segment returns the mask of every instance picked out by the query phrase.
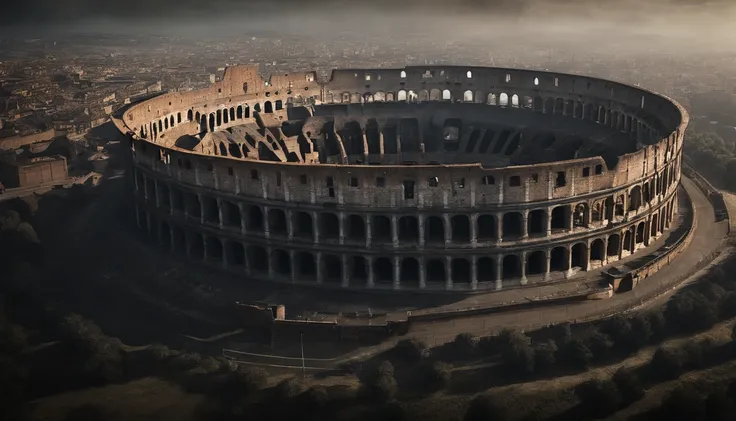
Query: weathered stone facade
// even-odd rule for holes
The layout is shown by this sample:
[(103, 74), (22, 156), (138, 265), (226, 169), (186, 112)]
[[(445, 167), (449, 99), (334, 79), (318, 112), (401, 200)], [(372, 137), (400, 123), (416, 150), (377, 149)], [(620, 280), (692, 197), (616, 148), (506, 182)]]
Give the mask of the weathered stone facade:
[[(581, 76), (512, 69), (452, 67), (333, 71), (331, 78), (321, 84), (311, 72), (261, 78), (255, 67), (228, 68), (222, 81), (199, 92), (166, 94), (126, 109), (118, 127), (131, 138), (139, 223), (173, 249), (251, 278), (345, 288), (460, 291), (486, 290), (558, 280), (613, 262), (631, 254), (668, 229), (676, 212), (683, 134), (688, 122), (687, 112), (674, 101), (640, 88)], [(555, 153), (558, 144), (570, 151)]]

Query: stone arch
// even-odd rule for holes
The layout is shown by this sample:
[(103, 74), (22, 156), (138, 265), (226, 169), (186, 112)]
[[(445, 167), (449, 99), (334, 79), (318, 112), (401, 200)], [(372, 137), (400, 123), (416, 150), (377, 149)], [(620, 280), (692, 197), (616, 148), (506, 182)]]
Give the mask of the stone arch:
[(247, 247), (248, 262), (249, 262), (251, 271), (260, 272), (267, 272), (269, 268), (269, 256), (265, 249), (260, 246), (252, 245)]
[(243, 117), (243, 107), (242, 105), (238, 105), (236, 108), (236, 118), (238, 119), (242, 119)]
[(635, 211), (641, 206), (642, 202), (642, 190), (641, 186), (637, 185), (632, 188), (629, 192), (629, 206), (628, 211)]
[(419, 228), (418, 217), (410, 215), (406, 215), (399, 218), (398, 223), (398, 234), (400, 243), (409, 244), (417, 244), (419, 241)]
[(522, 234), (522, 228), (524, 223), (522, 214), (519, 212), (508, 212), (503, 215), (502, 228), (502, 236), (509, 239), (521, 236)]
[(236, 268), (245, 268), (246, 265), (245, 248), (241, 242), (235, 241), (227, 241), (225, 248), (226, 258), (229, 266)]
[(624, 234), (623, 245), (623, 247), (622, 247), (624, 251), (628, 251), (629, 253), (633, 253), (634, 249), (634, 245), (633, 241), (634, 237), (633, 230), (631, 229), (627, 229)]
[(607, 218), (611, 208), (613, 211), (611, 216), (610, 214), (611, 219), (614, 216), (624, 216), (626, 211), (624, 194), (621, 194), (616, 197), (615, 205), (613, 202), (613, 199), (610, 197), (606, 199), (606, 207), (608, 212), (606, 214)]
[(269, 113), (273, 113), (273, 105), (271, 101), (266, 101), (264, 104), (264, 113), (269, 114)]
[(288, 235), (288, 227), (286, 214), (283, 209), (273, 208), (268, 210), (268, 219), (269, 231), (271, 235), (284, 237)]
[(594, 222), (602, 222), (605, 216), (604, 206), (604, 202), (602, 201), (596, 201), (593, 205), (591, 213), (591, 220)]
[(503, 257), (502, 264), (502, 278), (505, 280), (520, 278), (522, 273), (521, 268), (522, 268), (521, 263), (522, 264), (521, 260), (519, 256), (515, 254), (510, 254)]
[(467, 283), (469, 284), (472, 280), (471, 267), (471, 263), (468, 259), (464, 258), (453, 258), (451, 261), (451, 266), (452, 280), (456, 283)]
[(573, 227), (587, 227), (588, 215), (588, 207), (587, 203), (584, 202), (576, 204), (573, 213)]
[(445, 244), (445, 239), (444, 222), (442, 218), (435, 216), (428, 216), (425, 221), (425, 239), (427, 243), (441, 244)]
[(529, 96), (523, 96), (521, 99), (520, 108), (528, 109), (532, 110), (534, 105), (533, 97)]
[(546, 273), (546, 264), (547, 260), (545, 251), (539, 250), (528, 253), (526, 257), (526, 275), (538, 275)]
[(223, 109), (222, 112), (223, 124), (225, 124), (229, 123), (230, 120), (229, 115), (229, 111), (226, 107), (226, 109)]
[(453, 242), (470, 242), (471, 233), (470, 222), (470, 218), (466, 215), (456, 215), (451, 218), (451, 234)]
[(477, 260), (477, 277), (479, 282), (487, 282), (496, 280), (496, 266), (495, 259), (491, 257), (482, 257)]
[(590, 247), (590, 254), (589, 261), (592, 262), (596, 261), (602, 264), (605, 260), (606, 252), (606, 245), (604, 239), (599, 238), (592, 241)]
[(203, 194), (202, 199), (204, 221), (209, 224), (218, 225), (220, 224), (220, 217), (219, 206), (217, 201), (214, 197), (204, 196)]
[(198, 233), (191, 233), (190, 236), (191, 236), (188, 255), (191, 258), (195, 260), (202, 260), (205, 258), (204, 245), (204, 239), (202, 235)]
[(405, 284), (412, 286), (417, 287), (419, 286), (420, 274), (420, 267), (419, 263), (417, 259), (413, 257), (406, 257), (401, 260), (400, 276), (400, 280), (403, 286)]
[(463, 101), (466, 102), (473, 102), (473, 92), (470, 90), (466, 90), (463, 95)]
[(338, 240), (340, 236), (340, 225), (338, 216), (333, 213), (325, 212), (319, 214), (320, 238), (323, 238), (331, 240)]
[(504, 93), (501, 93), (499, 97), (498, 105), (502, 107), (508, 107), (509, 105), (509, 98), (508, 94)]
[(445, 89), (442, 93), (442, 100), (445, 101), (451, 101), (452, 99), (452, 95), (450, 90)]
[(553, 248), (550, 252), (550, 271), (566, 271), (571, 268), (569, 268), (569, 252), (567, 248), (562, 246)]
[(394, 270), (392, 260), (386, 257), (377, 257), (373, 262), (373, 267), (374, 279), (376, 283), (380, 284), (393, 283), (394, 279)]
[(546, 114), (554, 114), (554, 98), (548, 97), (544, 98), (543, 113)]
[(222, 125), (223, 123), (222, 113), (222, 109), (218, 109), (215, 114), (216, 116), (216, 124), (218, 127)]
[(492, 93), (489, 93), (487, 96), (487, 104), (490, 105), (497, 105), (497, 99), (496, 94)]
[(378, 242), (392, 242), (393, 239), (392, 234), (391, 220), (387, 217), (382, 215), (376, 215), (372, 217), (371, 225), (372, 235), (372, 240)]
[(652, 237), (656, 237), (658, 233), (659, 229), (658, 220), (658, 214), (654, 213), (651, 217), (650, 227), (650, 236)]
[(611, 257), (616, 257), (620, 255), (621, 249), (621, 238), (619, 234), (613, 234), (608, 237), (606, 252), (606, 256)]
[(431, 101), (440, 101), (442, 96), (442, 94), (440, 90), (435, 88), (430, 90), (429, 99)]
[(193, 119), (193, 110), (191, 109), (190, 108), (187, 112), (187, 119), (188, 121), (192, 121)]
[(444, 259), (435, 258), (431, 258), (426, 261), (426, 281), (429, 283), (446, 283), (446, 275), (445, 264)]
[(554, 108), (553, 113), (557, 115), (563, 115), (564, 113), (564, 99), (562, 98), (556, 98), (554, 102)]
[(386, 100), (386, 93), (382, 91), (377, 91), (374, 95), (374, 102), (385, 102)]
[(575, 101), (569, 99), (565, 101), (563, 114), (566, 116), (572, 117), (574, 114)]
[(407, 95), (407, 91), (406, 91), (402, 89), (397, 92), (397, 101), (407, 101), (408, 97)]
[(293, 229), (295, 237), (299, 237), (305, 239), (309, 239), (313, 241), (314, 237), (314, 233), (312, 216), (309, 213), (301, 211), (294, 214)]
[(341, 283), (343, 279), (342, 269), (343, 269), (342, 261), (340, 257), (336, 255), (332, 254), (323, 254), (321, 264), (323, 269), (322, 273), (323, 281), (329, 283)]
[(356, 215), (349, 215), (347, 221), (347, 236), (349, 240), (356, 241), (360, 241), (362, 242), (366, 240), (365, 222), (362, 216)]
[(210, 132), (214, 132), (216, 127), (216, 123), (214, 114), (212, 113), (210, 114), (209, 115), (209, 130)]
[(484, 96), (482, 92), (480, 91), (476, 91), (474, 95), (474, 103), (478, 103), (482, 104), (484, 100)]
[(222, 156), (228, 156), (228, 151), (226, 146), (223, 141), (218, 143), (219, 155)]
[(583, 270), (587, 270), (588, 256), (588, 249), (586, 243), (575, 243), (571, 248), (571, 261), (572, 267), (579, 267)]
[(494, 215), (484, 214), (478, 216), (477, 223), (477, 237), (479, 241), (485, 241), (494, 240), (497, 238), (496, 227), (496, 219)]
[(274, 273), (282, 277), (291, 277), (291, 268), (292, 264), (291, 259), (289, 253), (283, 250), (279, 249), (274, 249), (271, 254), (271, 261), (273, 273)]
[(303, 252), (298, 252), (295, 256), (295, 263), (296, 271), (300, 279), (312, 280), (316, 280), (317, 272), (317, 268), (314, 255), (309, 252), (301, 251)]
[(527, 233), (530, 235), (546, 235), (547, 227), (547, 214), (545, 210), (540, 209), (536, 209), (529, 212), (527, 219)]
[(519, 108), (520, 106), (520, 100), (518, 95), (517, 94), (513, 94), (511, 97), (511, 106), (515, 108)]
[(350, 270), (349, 279), (359, 281), (365, 282), (368, 278), (368, 266), (366, 258), (362, 256), (354, 256), (350, 259), (349, 266)]
[(240, 147), (237, 143), (233, 142), (230, 142), (228, 146), (229, 151), (228, 151), (230, 156), (237, 158), (242, 158), (242, 153)]
[(562, 231), (570, 229), (569, 225), (570, 215), (570, 205), (561, 205), (553, 208), (551, 214), (550, 223), (552, 231)]
[(646, 226), (645, 222), (641, 222), (636, 226), (636, 231), (635, 244), (640, 244), (645, 242)]
[(423, 102), (429, 101), (429, 92), (425, 89), (423, 89), (419, 91), (417, 98), (418, 101)]

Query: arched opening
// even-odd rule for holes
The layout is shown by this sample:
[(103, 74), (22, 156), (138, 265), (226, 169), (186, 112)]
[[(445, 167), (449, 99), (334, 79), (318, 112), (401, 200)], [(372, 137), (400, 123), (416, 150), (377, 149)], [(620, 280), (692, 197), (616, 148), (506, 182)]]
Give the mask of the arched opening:
[(392, 261), (388, 258), (380, 257), (375, 259), (373, 263), (374, 279), (376, 283), (381, 284), (393, 284), (393, 277), (394, 273)]
[(350, 280), (360, 281), (364, 283), (368, 277), (368, 271), (367, 262), (365, 258), (361, 256), (353, 256), (350, 261)]
[(399, 90), (397, 93), (397, 101), (406, 101), (407, 99), (407, 92), (404, 90)]
[(550, 253), (550, 271), (568, 271), (569, 267), (568, 251), (566, 247), (559, 246), (552, 249)]
[(630, 190), (629, 195), (629, 206), (628, 211), (635, 211), (641, 206), (642, 200), (642, 190), (640, 186), (635, 186)]
[(194, 233), (195, 234), (191, 234), (191, 238), (189, 246), (189, 257), (195, 260), (203, 260), (205, 256), (204, 251), (204, 240), (202, 235)]
[(587, 246), (583, 243), (578, 243), (572, 246), (571, 253), (571, 261), (572, 267), (578, 267), (583, 270), (587, 270)]
[(163, 122), (164, 126), (164, 128), (166, 131), (169, 127), (169, 124), (168, 119), (164, 118)]
[(315, 260), (314, 256), (308, 252), (300, 252), (295, 255), (297, 273), (300, 278), (307, 280), (316, 280), (316, 273), (317, 275)]
[(268, 254), (264, 248), (257, 246), (251, 246), (247, 248), (248, 258), (248, 262), (249, 260), (251, 270), (257, 272), (267, 272), (269, 268), (269, 258)]
[(273, 105), (271, 101), (266, 101), (264, 104), (264, 113), (268, 114), (269, 113), (273, 113)]
[(389, 218), (385, 216), (373, 216), (371, 222), (372, 236), (372, 240), (376, 242), (392, 242), (392, 237), (391, 222)]
[(658, 233), (658, 216), (659, 215), (655, 214), (651, 216), (650, 229), (650, 236), (652, 237), (656, 237)]
[(241, 225), (241, 218), (239, 206), (229, 201), (222, 201), (221, 204), (223, 212), (223, 222), (225, 226), (233, 228), (240, 229)]
[(227, 124), (229, 121), (230, 120), (229, 117), (228, 109), (223, 109), (222, 112), (223, 124)]
[(486, 241), (495, 240), (497, 235), (496, 230), (496, 221), (493, 215), (484, 214), (479, 216), (477, 220), (478, 228), (477, 235), (479, 241)]
[(274, 236), (280, 236), (284, 237), (288, 235), (288, 227), (286, 213), (281, 209), (273, 208), (275, 209), (269, 209), (268, 213), (269, 229), (270, 234)]
[(499, 103), (498, 105), (502, 107), (507, 107), (509, 104), (509, 99), (507, 94), (505, 93), (501, 93), (499, 97)]
[(575, 206), (573, 217), (573, 223), (574, 227), (587, 227), (587, 215), (588, 209), (586, 203), (580, 203)]
[(605, 202), (606, 210), (606, 218), (611, 219), (615, 216), (624, 216), (625, 212), (624, 194), (617, 196), (615, 205), (611, 197), (607, 198)]
[(340, 227), (339, 220), (337, 215), (332, 213), (321, 213), (319, 217), (320, 221), (320, 238), (324, 238), (330, 240), (338, 240), (340, 235)]
[(431, 101), (437, 101), (441, 100), (441, 91), (438, 89), (432, 89), (430, 90), (429, 99)]
[(526, 275), (535, 275), (544, 274), (546, 271), (546, 253), (543, 251), (535, 251), (527, 254), (526, 271)]
[(480, 91), (476, 91), (474, 95), (474, 103), (477, 103), (482, 104), (484, 100), (484, 96), (482, 92)]
[(527, 230), (529, 235), (538, 236), (542, 235), (546, 235), (546, 226), (547, 224), (546, 211), (539, 209), (529, 212), (527, 222)]
[(418, 287), (419, 283), (420, 273), (420, 266), (418, 260), (415, 258), (403, 258), (401, 264), (401, 269), (400, 280), (403, 285)]
[(568, 224), (570, 219), (569, 216), (570, 207), (567, 205), (561, 205), (553, 208), (551, 216), (551, 230), (559, 232), (560, 231), (568, 230), (569, 228)]
[(473, 92), (469, 90), (468, 90), (464, 92), (463, 97), (463, 101), (466, 102), (473, 102)]
[(234, 268), (244, 268), (246, 264), (245, 251), (243, 244), (235, 241), (228, 241), (226, 244), (226, 250), (228, 265)]
[(220, 223), (219, 211), (219, 207), (216, 199), (206, 196), (202, 196), (204, 212), (204, 218), (205, 222), (210, 224), (219, 225)]
[(383, 91), (379, 91), (374, 94), (374, 102), (385, 102), (386, 100), (386, 95)]
[(399, 219), (398, 223), (399, 235), (399, 239), (400, 243), (407, 244), (417, 244), (419, 240), (419, 228), (418, 219), (414, 216), (404, 216)]
[(426, 279), (428, 283), (446, 283), (446, 274), (444, 261), (440, 259), (430, 259), (426, 261)]
[(362, 217), (358, 215), (350, 215), (348, 218), (348, 239), (353, 241), (357, 241), (364, 242), (366, 238), (365, 231), (365, 225), (364, 221)]
[(247, 230), (251, 232), (261, 232), (264, 230), (263, 217), (263, 213), (260, 207), (253, 205), (248, 208)]
[(452, 100), (452, 96), (450, 91), (448, 90), (443, 90), (442, 95), (442, 100), (447, 101), (448, 101)]
[(276, 100), (275, 103), (275, 110), (282, 110), (283, 108), (283, 101), (281, 100)]
[(262, 109), (260, 103), (256, 103), (255, 105), (254, 103), (253, 109), (255, 113), (261, 113)]
[(502, 276), (504, 280), (520, 278), (521, 276), (521, 260), (518, 255), (511, 254), (504, 256), (502, 266)]
[(215, 118), (214, 114), (210, 114), (209, 117), (209, 130), (210, 132), (214, 132), (215, 130)]
[(236, 109), (236, 118), (238, 119), (242, 119), (243, 117), (243, 107), (242, 105), (238, 105)]
[(470, 283), (472, 278), (471, 273), (471, 268), (470, 261), (466, 259), (460, 258), (454, 258), (451, 262), (451, 269), (453, 281), (456, 283)]
[(272, 252), (271, 260), (273, 272), (282, 277), (291, 277), (291, 260), (289, 255), (286, 251), (277, 249)]
[(606, 251), (606, 245), (603, 239), (596, 239), (591, 243), (590, 248), (590, 263), (597, 263), (602, 265), (605, 259)]
[(228, 156), (228, 152), (227, 148), (224, 143), (225, 142), (219, 142), (218, 146), (219, 148), (219, 155), (224, 156)]
[(522, 234), (522, 228), (524, 223), (522, 214), (518, 212), (508, 212), (503, 215), (503, 228), (502, 235), (504, 239), (512, 239), (520, 237)]
[(637, 226), (636, 237), (635, 243), (638, 244), (644, 243), (645, 237), (645, 231), (646, 227), (644, 222), (640, 222)]
[(219, 109), (217, 110), (216, 111), (216, 123), (218, 127), (222, 125), (223, 124), (222, 115), (222, 111), (223, 110)]
[(325, 254), (322, 258), (323, 276), (323, 280), (328, 283), (342, 283), (342, 262), (339, 256), (330, 254)]
[(606, 250), (606, 255), (609, 257), (618, 257), (621, 251), (620, 249), (621, 243), (621, 238), (619, 234), (614, 234), (609, 236), (607, 245)]
[(216, 237), (210, 236), (206, 238), (206, 248), (207, 260), (218, 264), (222, 263), (223, 255), (223, 247), (221, 241)]
[(477, 260), (477, 276), (479, 282), (484, 282), (495, 281), (496, 279), (495, 260), (490, 257), (482, 257)]
[(193, 119), (193, 112), (190, 108), (187, 112), (187, 121), (192, 121)]
[(490, 105), (497, 105), (497, 99), (496, 94), (492, 93), (489, 93), (487, 97), (487, 104)]
[(195, 194), (186, 194), (186, 211), (187, 215), (196, 219), (200, 219), (202, 215), (202, 208), (199, 196)]
[(470, 242), (470, 236), (471, 232), (470, 227), (470, 220), (468, 216), (462, 215), (456, 215), (451, 218), (452, 241), (457, 242)]
[(202, 117), (197, 120), (200, 121), (200, 125), (199, 129), (201, 133), (207, 132), (207, 118), (205, 115), (201, 116)]
[(427, 243), (444, 244), (445, 242), (444, 224), (442, 218), (434, 216), (428, 216), (425, 221), (425, 239)]
[(417, 100), (421, 102), (425, 102), (429, 100), (429, 92), (425, 89), (423, 89), (419, 91)]
[(593, 204), (593, 206), (591, 214), (591, 218), (592, 222), (600, 222), (604, 219), (604, 214), (603, 203), (599, 201)]
[(231, 142), (228, 146), (229, 151), (229, 155), (234, 157), (237, 158), (241, 158), (242, 156), (241, 150), (239, 145), (235, 142)]
[(520, 106), (519, 96), (517, 94), (513, 94), (511, 97), (511, 106), (515, 108), (519, 108)]
[(303, 212), (297, 212), (294, 217), (294, 223), (293, 227), (294, 235), (301, 238), (306, 239), (313, 240), (314, 236), (314, 233), (312, 217), (309, 213)]
[(629, 253), (633, 253), (634, 249), (633, 239), (633, 235), (632, 230), (627, 230), (624, 234), (623, 246), (623, 250), (629, 252)]

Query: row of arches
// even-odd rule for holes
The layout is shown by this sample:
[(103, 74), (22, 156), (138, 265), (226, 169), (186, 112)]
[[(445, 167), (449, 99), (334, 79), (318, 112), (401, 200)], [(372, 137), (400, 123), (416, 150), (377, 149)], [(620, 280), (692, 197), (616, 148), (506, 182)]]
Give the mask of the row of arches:
[(661, 219), (657, 213), (646, 221), (639, 222), (607, 236), (568, 244), (513, 253), (475, 254), (456, 256), (367, 256), (359, 254), (287, 249), (259, 245), (186, 230), (163, 219), (157, 219), (139, 206), (137, 217), (139, 225), (171, 251), (185, 253), (191, 260), (202, 261), (236, 271), (242, 271), (252, 276), (290, 282), (323, 283), (355, 287), (429, 288), (474, 288), (480, 282), (493, 282), (498, 288), (549, 279), (554, 276), (564, 277), (574, 270), (591, 270), (631, 254), (670, 225), (672, 206), (663, 207)]
[[(629, 211), (638, 212), (644, 205), (641, 199), (650, 183), (635, 186), (626, 193), (595, 200), (528, 210), (493, 213), (452, 214), (448, 213), (436, 214), (431, 213), (382, 215), (344, 212), (310, 211), (243, 203), (190, 192), (154, 180), (136, 172), (136, 186), (142, 199), (152, 203), (158, 208), (219, 227), (262, 236), (312, 242), (359, 244), (391, 244), (396, 247), (464, 245), (488, 242), (511, 242), (530, 237), (543, 237), (606, 226), (617, 217), (623, 218)], [(646, 204), (655, 197), (648, 195)]]
[(324, 103), (330, 104), (385, 102), (401, 101), (414, 102), (441, 101), (475, 103), (503, 107), (529, 109), (535, 112), (565, 116), (592, 121), (620, 131), (634, 134), (639, 133), (649, 136), (655, 136), (656, 132), (649, 123), (640, 119), (633, 109), (631, 113), (624, 111), (626, 107), (622, 105), (623, 109), (616, 109), (600, 104), (589, 103), (584, 101), (560, 98), (520, 95), (515, 93), (495, 92), (487, 93), (469, 90), (454, 92), (448, 89), (442, 90), (435, 88), (430, 90), (422, 89), (417, 91), (401, 89), (395, 93), (379, 91), (374, 93), (370, 92), (358, 93), (344, 92), (340, 93), (330, 92), (325, 93)]

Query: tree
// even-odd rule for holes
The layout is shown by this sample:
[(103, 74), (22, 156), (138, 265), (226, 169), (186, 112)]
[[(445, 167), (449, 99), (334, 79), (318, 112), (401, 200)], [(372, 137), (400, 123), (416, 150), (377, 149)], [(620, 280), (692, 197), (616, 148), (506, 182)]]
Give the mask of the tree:
[(733, 421), (736, 413), (736, 406), (732, 400), (728, 396), (725, 390), (721, 389), (708, 395), (705, 402), (705, 409), (706, 419), (709, 421)]
[(598, 331), (594, 331), (588, 338), (588, 345), (592, 355), (599, 359), (604, 359), (609, 356), (610, 352), (614, 345), (613, 341), (605, 334)]
[(613, 381), (605, 379), (594, 379), (581, 384), (576, 390), (576, 394), (581, 402), (582, 406), (590, 416), (597, 418), (603, 417), (612, 414), (620, 408), (621, 404), (621, 398), (616, 385)]
[(704, 420), (705, 410), (700, 394), (696, 388), (691, 385), (684, 385), (675, 389), (667, 396), (663, 400), (659, 410), (660, 419), (677, 420)]
[(478, 395), (470, 402), (463, 419), (465, 421), (504, 421), (510, 419), (510, 413), (506, 407), (498, 402), (496, 398), (485, 395)]
[(398, 357), (408, 361), (418, 361), (429, 356), (429, 350), (425, 342), (415, 339), (403, 339), (397, 343), (394, 349)]
[(588, 365), (593, 356), (591, 351), (581, 338), (577, 337), (573, 337), (564, 348), (561, 348), (561, 359), (571, 365), (578, 368), (587, 368)]
[(436, 392), (445, 388), (446, 388), (449, 383), (451, 376), (451, 368), (448, 364), (440, 362), (433, 362), (435, 363), (428, 364), (423, 367), (423, 384), (428, 392)]
[(383, 403), (391, 401), (395, 398), (398, 388), (397, 382), (393, 376), (386, 375), (382, 375), (370, 383), (364, 383), (361, 387), (361, 395), (373, 402), (379, 403)]
[(736, 159), (730, 159), (726, 165), (725, 175), (724, 180), (728, 189), (732, 190), (736, 190)]
[(646, 393), (640, 380), (634, 371), (626, 367), (621, 367), (616, 372), (612, 378), (618, 389), (621, 396), (622, 402), (628, 404), (637, 401), (644, 397), (645, 393)]
[(647, 314), (640, 314), (631, 319), (632, 337), (632, 345), (636, 350), (640, 349), (650, 341), (653, 335), (653, 331), (650, 319)]
[(325, 407), (329, 401), (329, 395), (325, 387), (320, 385), (316, 385), (302, 393), (299, 398), (300, 403), (299, 408), (307, 413), (319, 411)]
[(665, 380), (670, 380), (679, 377), (683, 372), (686, 360), (686, 357), (680, 349), (674, 348), (658, 348), (655, 352), (649, 365), (653, 376), (658, 379)]
[(367, 365), (359, 374), (359, 380), (363, 383), (370, 384), (376, 381), (380, 377), (385, 375), (387, 376), (394, 377), (394, 366), (390, 362), (386, 360), (382, 360), (382, 361)]
[(471, 357), (475, 355), (478, 349), (479, 342), (479, 338), (468, 333), (461, 333), (456, 336), (453, 343), (454, 347), (456, 353), (461, 356), (466, 358)]
[(518, 330), (514, 330), (504, 329), (499, 336), (499, 342), (501, 349), (503, 359), (508, 366), (524, 373), (530, 373), (534, 371), (534, 350), (531, 346), (531, 339), (522, 332)]
[(534, 366), (536, 371), (541, 372), (547, 371), (555, 365), (557, 360), (556, 355), (558, 351), (558, 348), (554, 340), (550, 339), (549, 341), (539, 344), (534, 348), (535, 362)]
[(301, 379), (297, 377), (291, 377), (280, 382), (276, 387), (274, 391), (276, 395), (279, 400), (288, 400), (293, 398), (301, 394), (304, 389), (304, 385)]

